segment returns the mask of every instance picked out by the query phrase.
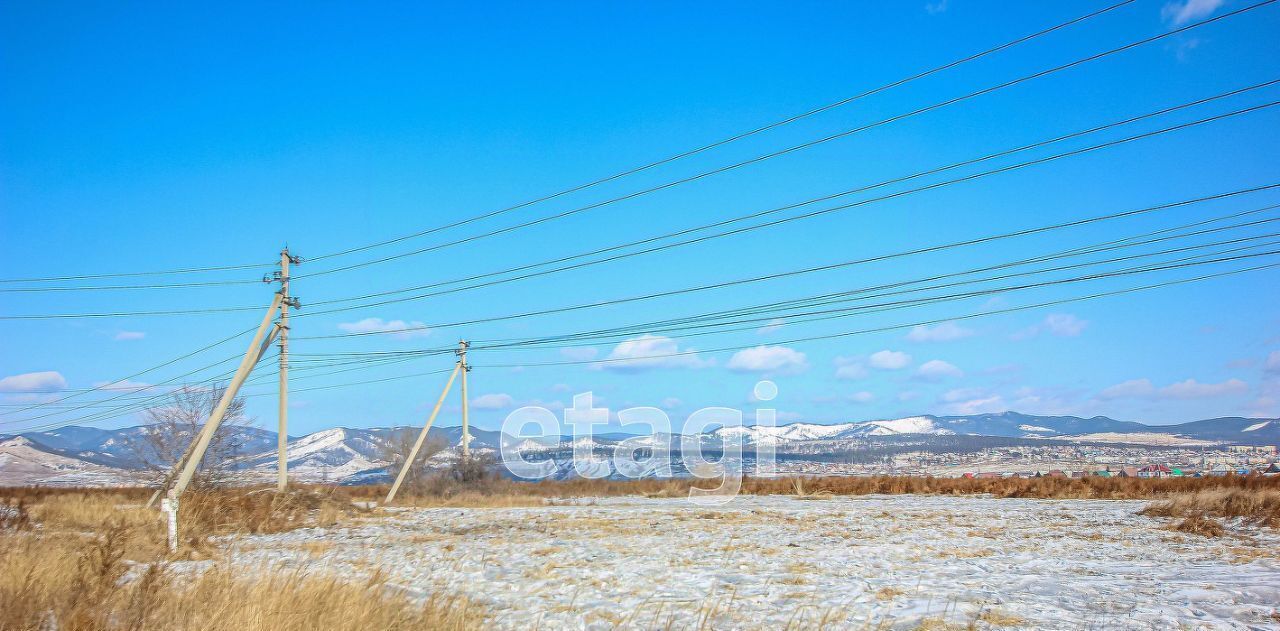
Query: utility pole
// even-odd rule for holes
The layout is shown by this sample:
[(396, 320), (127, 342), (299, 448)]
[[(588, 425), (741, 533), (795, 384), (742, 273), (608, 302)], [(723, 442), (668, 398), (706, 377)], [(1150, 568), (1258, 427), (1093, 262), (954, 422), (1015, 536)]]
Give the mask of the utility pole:
[(284, 492), (287, 487), (287, 462), (286, 453), (287, 449), (288, 403), (288, 349), (289, 327), (289, 307), (300, 308), (300, 302), (290, 295), (290, 263), (301, 264), (301, 258), (290, 255), (287, 246), (281, 252), (279, 278), (281, 285), (280, 294), (282, 298), (278, 331), (279, 358), (278, 393), (278, 477), (277, 492)]
[(471, 370), (467, 363), (466, 354), (469, 344), (467, 341), (460, 341), (458, 354), (461, 377), (462, 415), (462, 446), (461, 451), (463, 460), (469, 458), (469, 444), (470, 440), (469, 429), (469, 403), (468, 398), (467, 373)]
[(228, 408), (261, 355), (261, 346), (276, 311), (281, 305), (282, 297), (278, 292), (264, 317), (237, 370), (194, 442), (190, 455), (182, 465), (173, 486), (169, 491), (169, 500), (176, 500), (185, 490), (201, 461)]
[(411, 468), (415, 459), (455, 380), (462, 367), (462, 363), (460, 359), (456, 364), (429, 417), (411, 449), (384, 501), (384, 505), (389, 504), (393, 501), (399, 489)]
[[(196, 446), (196, 441), (193, 440), (176, 463), (172, 466), (160, 485), (146, 504), (147, 509), (153, 508), (171, 484), (192, 454)], [(276, 339), (280, 330), (278, 325), (259, 346), (257, 354), (253, 361), (254, 366), (260, 360), (270, 346)]]

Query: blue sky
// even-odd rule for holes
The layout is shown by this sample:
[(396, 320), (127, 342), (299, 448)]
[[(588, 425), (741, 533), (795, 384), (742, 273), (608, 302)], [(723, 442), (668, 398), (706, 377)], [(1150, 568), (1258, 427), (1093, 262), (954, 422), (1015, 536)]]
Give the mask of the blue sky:
[[(0, 268), (5, 279), (272, 262), (284, 244), (304, 258), (380, 241), (536, 198), (835, 101), (1100, 8), (1104, 3), (1003, 3), (944, 0), (934, 3), (567, 3), (413, 6), (5, 4), (0, 10)], [(605, 406), (664, 406), (676, 422), (703, 405), (746, 407), (757, 380), (775, 380), (781, 419), (819, 422), (1007, 410), (1169, 423), (1223, 415), (1280, 416), (1280, 341), (1276, 269), (927, 327), (792, 343), (788, 340), (931, 321), (1274, 262), (1274, 257), (1045, 288), (814, 322), (787, 321), (699, 337), (588, 344), (564, 349), (474, 351), (470, 383), (477, 426), (493, 428), (514, 405), (567, 403), (572, 393), (591, 390)], [(546, 316), (446, 328), (434, 325), (747, 278), (1280, 182), (1280, 108), (1270, 108), (1088, 154), (696, 245), (473, 291), (294, 319), (294, 357), (449, 346), (459, 339), (525, 338), (619, 326), (911, 279), (1084, 246), (1280, 203), (1280, 192), (1271, 191), (1031, 237), (713, 291)], [(581, 252), (846, 190), (1280, 78), (1280, 7), (1272, 5), (1104, 59), (768, 161), (493, 238), (293, 283), (308, 315), (320, 301), (443, 281)], [(301, 267), (298, 274), (374, 259), (591, 204), (900, 114), (1248, 5), (1240, 1), (1139, 2), (1003, 52), (694, 157), (475, 224)], [(16, 408), (64, 396), (49, 390), (91, 388), (156, 365), (256, 324), (261, 311), (178, 315), (0, 321), (0, 433), (79, 420), (98, 409)], [(453, 358), (441, 355), (293, 380), (291, 434), (331, 427), (419, 423), (443, 384), (444, 374), (329, 389), (312, 388), (446, 369)], [(0, 293), (0, 316), (266, 306), (271, 287), (247, 284), (177, 289)], [(1274, 86), (993, 163), (1003, 165), (1278, 100)], [(10, 288), (257, 279), (266, 269), (3, 285)], [(151, 385), (244, 351), (244, 337), (132, 380)], [(731, 347), (740, 348), (627, 363), (500, 367)], [(275, 425), (273, 379), (246, 389), (259, 423)], [(312, 336), (398, 325), (430, 326), (410, 334), (307, 340)], [(458, 424), (456, 391), (441, 423)], [(94, 392), (63, 403), (86, 403), (121, 393)], [(104, 427), (137, 423), (137, 415), (99, 420)], [(1239, 234), (1275, 233), (1266, 223)]]

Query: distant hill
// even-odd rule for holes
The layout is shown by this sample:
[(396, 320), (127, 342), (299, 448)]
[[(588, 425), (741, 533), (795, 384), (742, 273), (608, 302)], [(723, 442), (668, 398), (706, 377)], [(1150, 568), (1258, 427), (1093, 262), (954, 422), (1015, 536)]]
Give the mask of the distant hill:
[[(1280, 420), (1224, 417), (1171, 425), (1149, 425), (1104, 417), (1042, 416), (1006, 412), (963, 416), (920, 416), (831, 424), (795, 423), (773, 427), (728, 427), (685, 438), (710, 446), (737, 443), (747, 445), (800, 446), (812, 453), (838, 449), (840, 444), (859, 440), (925, 436), (946, 441), (946, 437), (980, 436), (1025, 439), (1045, 439), (1161, 445), (1198, 444), (1280, 445)], [(110, 430), (70, 425), (56, 430), (0, 436), (0, 484), (135, 484), (141, 463), (138, 450), (153, 427), (141, 426)], [(300, 480), (354, 483), (387, 479), (388, 449), (396, 449), (398, 432), (408, 432), (408, 441), (416, 437), (419, 428), (338, 428), (289, 438), (286, 456), (291, 474)], [(241, 452), (235, 459), (237, 468), (267, 480), (276, 470), (276, 433), (258, 427), (239, 427)], [(532, 452), (573, 447), (571, 436), (549, 441), (518, 440), (495, 431), (472, 429), (472, 449), (497, 449), (504, 444)], [(602, 433), (585, 446), (608, 448), (625, 440), (632, 447), (678, 443), (679, 435), (636, 436)], [(430, 430), (429, 439), (456, 450), (461, 441), (461, 427), (443, 427)]]

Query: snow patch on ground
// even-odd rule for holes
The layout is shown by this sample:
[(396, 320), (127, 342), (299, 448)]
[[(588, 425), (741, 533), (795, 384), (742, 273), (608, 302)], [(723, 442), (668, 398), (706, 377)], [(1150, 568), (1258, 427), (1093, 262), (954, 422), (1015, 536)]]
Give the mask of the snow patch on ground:
[(1272, 422), (1270, 421), (1266, 421), (1258, 423), (1249, 426), (1240, 431), (1247, 432), (1256, 431), (1266, 427)]
[(934, 617), (963, 627), (987, 610), (1022, 619), (1021, 629), (1139, 628), (1274, 629), (1280, 586), (1280, 536), (1273, 531), (1241, 531), (1217, 540), (1167, 531), (1165, 521), (1137, 515), (1144, 502), (905, 496), (840, 497), (822, 501), (746, 496), (720, 507), (699, 507), (681, 499), (600, 498), (532, 508), (406, 509), (355, 526), (236, 538), (228, 549), (228, 561), (248, 572), (271, 566), (337, 574), (357, 580), (379, 570), (409, 594), (462, 593), (480, 600), (494, 615), (494, 628), (633, 628), (694, 627), (703, 616), (711, 629), (746, 629), (814, 626), (825, 614), (827, 628), (911, 629)]

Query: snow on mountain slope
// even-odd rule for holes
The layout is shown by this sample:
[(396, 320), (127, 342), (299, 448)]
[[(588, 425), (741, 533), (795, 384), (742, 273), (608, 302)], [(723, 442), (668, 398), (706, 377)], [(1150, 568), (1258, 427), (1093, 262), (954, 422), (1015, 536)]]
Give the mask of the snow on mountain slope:
[(121, 485), (131, 482), (131, 476), (125, 471), (88, 462), (84, 460), (47, 451), (25, 437), (13, 437), (0, 442), (0, 485), (31, 485), (35, 484), (71, 486), (78, 485)]
[(942, 426), (933, 417), (918, 416), (896, 419), (871, 421), (852, 424), (856, 427), (851, 431), (846, 433), (847, 436), (887, 436), (908, 434), (955, 435), (955, 431)]
[(710, 437), (727, 442), (739, 440), (759, 444), (774, 444), (810, 440), (820, 440), (834, 437), (856, 426), (855, 423), (824, 425), (805, 423), (794, 423), (789, 425), (771, 426), (722, 427), (709, 433)]
[(1243, 432), (1250, 432), (1259, 430), (1264, 428), (1268, 426), (1272, 421), (1264, 421), (1249, 426), (1241, 430)]
[(940, 425), (934, 417), (918, 416), (897, 419), (831, 424), (796, 423), (770, 427), (762, 426), (724, 427), (713, 431), (707, 436), (722, 441), (739, 441), (757, 444), (778, 444), (870, 436), (887, 436), (905, 434), (953, 435), (958, 432)]
[[(286, 449), (287, 467), (291, 477), (306, 481), (339, 480), (361, 472), (386, 466), (389, 462), (377, 457), (378, 444), (371, 440), (367, 432), (349, 430), (345, 428), (337, 428), (313, 433), (291, 441)], [(264, 454), (253, 457), (249, 468), (261, 472), (274, 472), (277, 468), (277, 461), (274, 454)]]
[(1160, 446), (1206, 446), (1220, 444), (1218, 441), (1202, 440), (1182, 437), (1169, 434), (1144, 432), (1138, 433), (1125, 433), (1099, 432), (1101, 433), (1084, 434), (1061, 437), (1054, 437), (1058, 439), (1079, 442), (1115, 443), (1126, 444), (1136, 444)]

